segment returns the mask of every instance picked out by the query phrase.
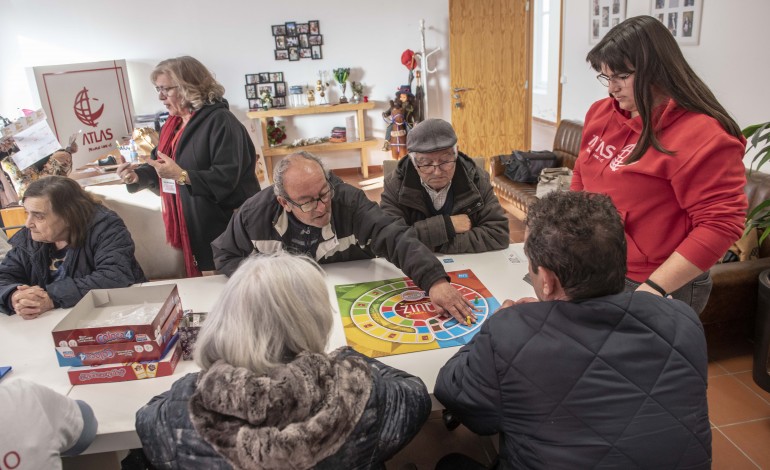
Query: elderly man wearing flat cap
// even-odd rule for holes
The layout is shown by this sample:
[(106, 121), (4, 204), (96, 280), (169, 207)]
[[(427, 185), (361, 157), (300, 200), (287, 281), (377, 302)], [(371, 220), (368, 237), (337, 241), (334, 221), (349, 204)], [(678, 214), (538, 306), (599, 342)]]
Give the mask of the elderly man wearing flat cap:
[(437, 252), (446, 253), (475, 253), (503, 249), (509, 245), (509, 234), (508, 221), (491, 186), (487, 173), (479, 169), (470, 158), (456, 149), (457, 137), (450, 123), (440, 119), (428, 119), (414, 127), (407, 135), (407, 149), (410, 155), (400, 161), (395, 171), (385, 178), (381, 206), (386, 213), (400, 217), (415, 228), (419, 239), (428, 247)]

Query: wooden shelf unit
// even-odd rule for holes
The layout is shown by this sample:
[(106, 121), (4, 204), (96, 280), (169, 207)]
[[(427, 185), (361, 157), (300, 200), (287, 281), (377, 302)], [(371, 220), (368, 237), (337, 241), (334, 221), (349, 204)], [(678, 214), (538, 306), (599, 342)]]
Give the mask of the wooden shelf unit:
[[(379, 141), (373, 138), (365, 139), (364, 111), (373, 109), (377, 103), (373, 101), (359, 103), (333, 104), (291, 108), (272, 108), (266, 111), (247, 111), (247, 117), (251, 119), (259, 119), (261, 123), (262, 139), (263, 145), (262, 150), (268, 174), (268, 182), (272, 182), (273, 176), (273, 157), (287, 155), (304, 150), (313, 153), (319, 153), (335, 151), (353, 150), (358, 149), (361, 154), (361, 170), (364, 178), (368, 178), (369, 149), (378, 145)], [(315, 115), (342, 112), (356, 112), (356, 117), (358, 140), (339, 143), (324, 143), (290, 148), (286, 145), (281, 145), (274, 147), (269, 147), (267, 135), (267, 121), (272, 118), (282, 118), (294, 116)]]

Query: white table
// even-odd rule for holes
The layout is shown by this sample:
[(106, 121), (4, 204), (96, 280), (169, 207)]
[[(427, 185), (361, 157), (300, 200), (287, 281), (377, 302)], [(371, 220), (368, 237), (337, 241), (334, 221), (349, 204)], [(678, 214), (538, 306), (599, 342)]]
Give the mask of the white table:
[[(172, 376), (143, 380), (114, 383), (71, 386), (66, 374), (66, 368), (58, 368), (50, 332), (68, 310), (54, 310), (34, 320), (25, 321), (17, 316), (0, 318), (0, 365), (12, 365), (14, 370), (8, 380), (22, 377), (48, 386), (75, 399), (83, 400), (91, 405), (99, 422), (97, 438), (85, 453), (97, 453), (128, 449), (142, 446), (135, 431), (135, 412), (153, 397), (168, 390), (174, 382), (186, 374), (199, 370), (193, 361), (180, 361)], [(470, 255), (445, 255), (437, 256), (448, 272), (470, 268), (498, 301), (534, 295), (533, 288), (521, 280), (528, 270), (521, 243), (500, 251)], [(383, 259), (377, 259), (324, 265), (332, 306), (337, 311), (329, 344), (330, 350), (346, 344), (334, 288), (335, 285), (395, 278), (404, 276), (403, 272)], [(432, 393), (439, 369), (459, 349), (454, 347), (379, 358), (382, 362), (420, 377)], [(227, 280), (222, 275), (201, 278), (173, 280), (148, 283), (153, 284), (177, 283), (184, 308), (199, 311), (209, 311), (216, 301)]]

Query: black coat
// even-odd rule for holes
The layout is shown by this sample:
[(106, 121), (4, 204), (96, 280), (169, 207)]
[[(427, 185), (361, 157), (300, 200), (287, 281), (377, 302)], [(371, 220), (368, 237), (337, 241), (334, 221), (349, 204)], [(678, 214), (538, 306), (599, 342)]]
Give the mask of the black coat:
[[(188, 173), (190, 185), (177, 186), (194, 256), (199, 270), (215, 270), (210, 243), (224, 231), (234, 211), (247, 199), (258, 192), (260, 188), (255, 172), (257, 158), (255, 149), (246, 129), (229, 110), (226, 102), (222, 101), (202, 108), (196, 112), (185, 127), (177, 145), (175, 162)], [(146, 163), (135, 170), (140, 180), (135, 184), (127, 185), (129, 192), (135, 192), (148, 187), (158, 194), (160, 183), (155, 169)]]
[(135, 257), (135, 246), (128, 230), (120, 217), (111, 210), (98, 206), (92, 218), (84, 245), (70, 250), (64, 262), (66, 278), (49, 283), (49, 268), (51, 251), (55, 249), (53, 244), (33, 241), (28, 228), (23, 228), (10, 239), (12, 247), (0, 265), (0, 310), (7, 314), (12, 314), (11, 296), (19, 284), (36, 285), (44, 288), (57, 308), (68, 308), (73, 306), (87, 293), (93, 289), (129, 287), (133, 284), (147, 281)]
[(709, 469), (711, 460), (711, 436), (706, 395), (707, 379), (707, 353), (703, 328), (694, 311), (684, 303), (645, 293), (625, 293), (577, 302), (558, 301), (526, 303), (499, 311), (484, 324), (479, 333), (440, 369), (434, 395), (473, 431), (482, 434), (501, 433), (500, 468), (572, 469), (577, 468), (672, 468)]

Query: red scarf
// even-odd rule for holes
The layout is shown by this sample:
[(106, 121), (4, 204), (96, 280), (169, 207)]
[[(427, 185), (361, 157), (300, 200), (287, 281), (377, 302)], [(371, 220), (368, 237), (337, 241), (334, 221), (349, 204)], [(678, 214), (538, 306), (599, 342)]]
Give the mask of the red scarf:
[[(201, 272), (196, 265), (183, 212), (181, 198), (175, 194), (171, 194), (161, 191), (162, 208), (163, 218), (166, 229), (166, 240), (171, 246), (182, 250), (184, 259), (187, 277), (201, 277)], [(176, 162), (177, 143), (184, 129), (181, 117), (177, 116), (170, 116), (160, 131), (158, 150)], [(181, 186), (177, 186), (177, 191), (186, 190)], [(159, 183), (162, 189), (162, 182)]]

